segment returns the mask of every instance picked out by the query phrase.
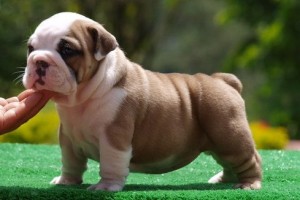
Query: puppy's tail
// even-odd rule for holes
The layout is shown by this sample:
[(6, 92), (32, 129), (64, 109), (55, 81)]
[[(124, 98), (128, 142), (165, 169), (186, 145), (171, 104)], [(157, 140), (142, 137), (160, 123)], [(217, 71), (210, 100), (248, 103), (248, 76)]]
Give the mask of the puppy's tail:
[(243, 86), (241, 82), (235, 75), (228, 73), (215, 73), (211, 75), (212, 77), (217, 78), (222, 80), (226, 83), (231, 86), (235, 89), (240, 93), (242, 92), (242, 90)]

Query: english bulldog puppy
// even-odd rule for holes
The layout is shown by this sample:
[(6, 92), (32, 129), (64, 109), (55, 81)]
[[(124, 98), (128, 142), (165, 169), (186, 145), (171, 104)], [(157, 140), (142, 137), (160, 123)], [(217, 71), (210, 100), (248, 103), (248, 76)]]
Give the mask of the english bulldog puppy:
[(244, 102), (241, 96), (242, 84), (233, 74), (217, 73), (210, 76), (201, 73), (193, 75), (175, 73), (165, 74), (148, 71), (128, 59), (120, 48), (115, 37), (98, 23), (79, 14), (65, 12), (54, 15), (42, 22), (28, 40), (28, 58), (23, 81), (24, 87), (39, 90), (46, 90), (54, 92), (53, 100), (56, 104), (61, 123), (59, 131), (59, 139), (62, 156), (62, 164), (61, 175), (53, 179), (51, 183), (65, 185), (82, 183), (82, 176), (87, 167), (87, 160), (92, 159), (100, 162), (100, 181), (88, 188), (92, 190), (122, 191), (129, 172), (155, 173), (166, 173), (182, 167), (194, 160), (202, 152), (209, 152), (224, 169), (208, 181), (212, 183), (227, 182), (235, 182), (237, 188), (250, 189), (257, 189), (261, 188), (262, 173), (261, 168), (261, 160), (256, 150), (247, 121)]

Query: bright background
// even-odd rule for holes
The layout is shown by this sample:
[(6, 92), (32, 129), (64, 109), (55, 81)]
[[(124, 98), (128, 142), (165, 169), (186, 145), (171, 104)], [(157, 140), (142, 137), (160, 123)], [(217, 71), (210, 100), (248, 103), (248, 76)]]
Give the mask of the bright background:
[[(149, 1), (133, 0), (115, 0), (111, 1), (97, 0), (73, 0), (57, 1), (47, 0), (43, 1), (37, 0), (0, 0), (0, 96), (7, 97), (15, 95), (23, 89), (21, 78), (26, 62), (26, 40), (42, 20), (58, 12), (65, 11), (72, 11), (81, 13), (103, 24), (109, 31), (115, 35), (121, 47), (126, 53), (127, 57), (148, 69), (161, 72), (210, 73), (219, 71), (235, 73), (242, 81), (244, 85), (243, 96), (246, 102), (248, 116), (255, 140), (258, 148), (269, 149), (280, 149), (285, 147), (289, 139), (300, 139), (300, 94), (299, 90), (300, 82), (299, 76), (300, 72), (300, 22), (299, 18), (300, 6), (300, 1), (292, 0), (209, 0), (153, 0)], [(12, 133), (0, 137), (0, 141), (5, 142), (40, 143), (57, 143), (57, 129), (59, 122), (54, 106), (51, 102), (45, 109), (27, 123)]]

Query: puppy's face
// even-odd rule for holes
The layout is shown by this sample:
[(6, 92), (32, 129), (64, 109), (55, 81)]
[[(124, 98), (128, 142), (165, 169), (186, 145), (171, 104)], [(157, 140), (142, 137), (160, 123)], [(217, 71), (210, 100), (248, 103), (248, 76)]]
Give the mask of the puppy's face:
[(81, 15), (73, 13), (59, 13), (47, 19), (40, 24), (28, 40), (28, 50), (27, 65), (23, 79), (23, 83), (26, 88), (32, 88), (41, 90), (45, 89), (66, 95), (70, 94), (76, 90), (79, 84), (89, 80), (94, 74), (107, 54), (118, 46), (116, 39), (99, 24)]

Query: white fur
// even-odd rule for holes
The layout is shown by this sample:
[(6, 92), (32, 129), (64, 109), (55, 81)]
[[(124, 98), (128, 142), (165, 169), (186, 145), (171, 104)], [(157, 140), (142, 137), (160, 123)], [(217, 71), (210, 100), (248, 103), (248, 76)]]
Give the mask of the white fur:
[(223, 180), (223, 171), (222, 171), (218, 173), (209, 179), (208, 183), (214, 184), (221, 183)]
[[(126, 94), (123, 89), (113, 89), (105, 95), (100, 99), (96, 98), (92, 100), (86, 102), (72, 107), (57, 104), (57, 107), (61, 121), (67, 134), (73, 138), (75, 147), (81, 148), (89, 155), (96, 155), (100, 152), (91, 152), (92, 149), (89, 149), (89, 143), (98, 148), (98, 142), (100, 139), (101, 135), (105, 134), (104, 129), (105, 126), (113, 121), (120, 106)], [(93, 158), (95, 160), (99, 160), (99, 158)]]
[(121, 151), (114, 148), (110, 145), (106, 138), (106, 134), (102, 134), (99, 141), (100, 143), (100, 172), (101, 180), (96, 184), (89, 187), (89, 189), (96, 190), (102, 190), (117, 191), (121, 190), (124, 186), (127, 177), (129, 173), (129, 162), (132, 155), (132, 149), (130, 148), (125, 151)]

